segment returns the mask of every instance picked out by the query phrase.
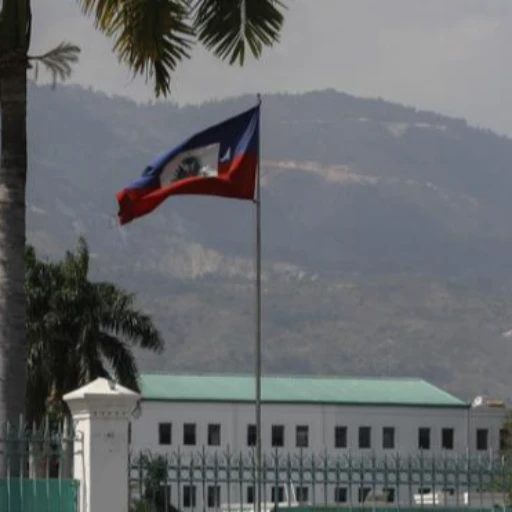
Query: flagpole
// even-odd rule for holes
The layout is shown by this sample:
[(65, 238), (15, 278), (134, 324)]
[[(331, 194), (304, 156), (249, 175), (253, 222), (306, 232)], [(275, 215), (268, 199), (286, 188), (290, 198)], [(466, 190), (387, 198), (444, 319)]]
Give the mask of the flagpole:
[[(255, 411), (256, 415), (256, 482), (257, 486), (256, 493), (256, 512), (262, 512), (262, 484), (261, 465), (262, 461), (261, 410), (261, 372), (262, 361), (261, 350), (261, 187), (260, 172), (261, 168), (260, 161), (260, 127), (258, 123), (257, 171), (256, 176), (256, 257), (255, 287), (256, 295), (255, 322), (255, 373), (256, 395)], [(258, 105), (261, 105), (261, 95), (257, 94)]]

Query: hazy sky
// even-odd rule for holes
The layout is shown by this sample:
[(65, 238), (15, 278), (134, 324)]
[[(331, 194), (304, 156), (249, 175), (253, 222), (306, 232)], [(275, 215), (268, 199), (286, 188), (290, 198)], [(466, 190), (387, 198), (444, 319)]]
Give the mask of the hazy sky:
[[(251, 92), (296, 91), (331, 88), (365, 97), (378, 97), (467, 119), (470, 123), (512, 135), (512, 2), (508, 0), (285, 0), (288, 6), (285, 27), (280, 44), (273, 49), (267, 50), (260, 61), (251, 61), (243, 68), (232, 68), (216, 60), (200, 48), (194, 51), (192, 60), (179, 68), (173, 83), (173, 100), (181, 104)], [(82, 16), (74, 0), (33, 0), (34, 32), (32, 52), (40, 52), (63, 40), (73, 41), (82, 47), (84, 53), (71, 81), (142, 101), (151, 97), (151, 90), (141, 78), (133, 80), (131, 74), (117, 62), (111, 51), (111, 43), (92, 28), (92, 23)]]

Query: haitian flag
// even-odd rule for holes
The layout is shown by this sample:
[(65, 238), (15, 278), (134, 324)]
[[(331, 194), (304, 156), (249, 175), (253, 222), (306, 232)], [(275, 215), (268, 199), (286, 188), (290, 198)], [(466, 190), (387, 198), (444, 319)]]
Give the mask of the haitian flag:
[(121, 224), (125, 224), (152, 211), (170, 195), (186, 194), (209, 195), (250, 200), (254, 199), (259, 147), (259, 105), (247, 111), (194, 135), (174, 148), (157, 157), (144, 171), (142, 176), (116, 194), (119, 207), (118, 217)]

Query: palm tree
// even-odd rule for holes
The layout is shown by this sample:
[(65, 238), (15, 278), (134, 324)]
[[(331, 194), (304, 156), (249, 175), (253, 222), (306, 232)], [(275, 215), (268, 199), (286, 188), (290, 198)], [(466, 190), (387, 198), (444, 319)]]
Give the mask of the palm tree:
[(55, 263), (38, 260), (34, 249), (29, 246), (26, 251), (26, 273), (28, 364), (28, 376), (27, 409), (30, 421), (39, 424), (46, 414), (59, 421), (67, 414), (62, 395), (98, 377), (113, 378), (123, 385), (140, 392), (138, 371), (131, 347), (138, 347), (154, 351), (162, 351), (163, 343), (159, 333), (148, 316), (135, 310), (132, 296), (108, 282), (92, 282), (88, 281), (89, 253), (85, 240), (80, 237), (76, 252), (68, 252), (63, 260)]
[[(0, 99), (1, 121), (0, 210), (0, 425), (7, 421), (16, 422), (24, 408), (26, 392), (26, 309), (24, 287), (25, 216), (25, 189), (27, 174), (26, 108), (27, 100), (27, 69), (40, 63), (50, 70), (55, 78), (66, 78), (71, 70), (71, 64), (77, 60), (79, 49), (74, 45), (62, 43), (48, 53), (37, 56), (29, 55), (32, 21), (31, 0), (3, 0), (0, 4)], [(263, 48), (277, 43), (283, 22), (283, 5), (276, 0), (77, 0), (85, 15), (93, 18), (96, 28), (114, 40), (113, 52), (137, 74), (144, 75), (153, 82), (156, 96), (167, 95), (170, 90), (171, 75), (180, 61), (189, 58), (193, 44), (200, 43), (220, 58), (230, 62), (243, 64), (247, 49), (256, 57), (260, 56)]]
[(142, 496), (131, 504), (130, 512), (180, 512), (170, 501), (170, 494), (167, 492), (170, 486), (169, 477), (169, 460), (167, 456), (158, 454), (156, 455), (147, 452), (140, 454), (137, 458), (137, 465), (144, 469), (143, 491)]

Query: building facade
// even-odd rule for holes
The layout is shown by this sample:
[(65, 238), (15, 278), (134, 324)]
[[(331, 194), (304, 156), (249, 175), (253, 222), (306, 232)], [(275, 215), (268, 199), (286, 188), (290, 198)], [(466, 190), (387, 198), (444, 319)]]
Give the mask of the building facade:
[[(318, 457), (324, 462), (328, 456), (331, 465), (340, 461), (369, 459), (402, 461), (419, 456), (427, 459), (465, 457), (492, 457), (498, 454), (504, 438), (503, 425), (508, 411), (500, 404), (487, 405), (484, 400), (478, 408), (420, 379), (358, 379), (311, 377), (269, 377), (262, 379), (262, 448), (269, 465), (278, 457), (304, 460)], [(140, 416), (132, 424), (132, 452), (146, 451), (169, 456), (178, 452), (184, 457), (200, 454), (251, 454), (256, 442), (254, 394), (254, 378), (246, 375), (153, 375), (142, 376), (143, 397)], [(363, 480), (354, 480), (342, 466), (344, 483), (327, 490), (327, 485), (315, 484), (315, 478), (307, 485), (298, 485), (298, 501), (311, 501), (311, 495), (326, 503), (362, 502), (370, 492), (385, 492), (388, 502), (395, 501), (400, 491), (399, 480), (391, 487), (386, 483), (364, 485), (366, 470), (360, 470)], [(217, 485), (196, 497), (195, 485), (173, 483), (175, 497), (184, 509), (207, 501), (210, 506), (218, 506), (220, 501), (226, 501), (226, 485)], [(411, 501), (414, 495), (428, 494), (436, 484), (431, 480), (423, 481), (421, 476), (402, 489), (402, 500)], [(291, 500), (297, 491), (272, 484), (272, 473), (264, 490), (273, 501)], [(250, 502), (255, 491), (249, 481), (245, 486), (234, 484), (230, 491), (231, 499)], [(282, 478), (281, 472), (274, 467), (273, 471)], [(295, 481), (301, 478), (295, 470)]]

